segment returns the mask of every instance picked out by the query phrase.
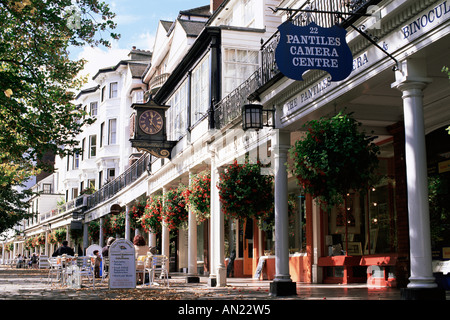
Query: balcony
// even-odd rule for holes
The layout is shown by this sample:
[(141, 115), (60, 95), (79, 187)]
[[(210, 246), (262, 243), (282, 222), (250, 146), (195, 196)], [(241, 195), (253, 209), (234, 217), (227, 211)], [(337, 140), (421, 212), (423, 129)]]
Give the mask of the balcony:
[[(215, 125), (217, 129), (221, 129), (235, 121), (241, 118), (243, 105), (256, 98), (257, 96), (283, 77), (279, 70), (275, 60), (275, 50), (279, 41), (279, 33), (277, 30), (261, 47), (261, 61), (260, 68), (253, 74), (242, 84), (219, 102), (215, 107)], [(348, 27), (355, 21), (360, 18), (361, 14), (365, 14), (369, 5), (376, 5), (381, 0), (315, 0), (304, 4), (298, 9), (304, 11), (292, 10), (288, 11), (289, 18), (295, 25), (304, 26), (314, 21), (317, 24), (323, 27), (330, 27), (336, 24), (344, 28)]]
[(103, 202), (111, 198), (115, 195), (120, 191), (133, 183), (140, 178), (143, 173), (147, 172), (151, 158), (150, 154), (146, 153), (136, 161), (123, 173), (118, 177), (111, 181), (106, 184), (93, 194), (88, 197), (87, 202), (87, 209), (94, 207)]
[(152, 95), (154, 95), (162, 86), (167, 80), (169, 78), (170, 74), (171, 73), (163, 73), (163, 74), (156, 76), (151, 79), (149, 83), (149, 93)]

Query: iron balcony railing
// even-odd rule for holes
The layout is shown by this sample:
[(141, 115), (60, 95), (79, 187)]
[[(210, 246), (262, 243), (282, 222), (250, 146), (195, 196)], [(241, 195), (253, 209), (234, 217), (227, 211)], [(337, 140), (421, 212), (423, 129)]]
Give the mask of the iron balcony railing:
[(56, 208), (45, 213), (39, 214), (39, 222), (29, 224), (25, 227), (30, 227), (51, 219), (54, 217), (72, 212), (74, 218), (82, 217), (83, 213), (87, 210), (111, 198), (120, 191), (133, 183), (141, 177), (143, 173), (147, 172), (151, 159), (151, 155), (147, 153), (143, 155), (122, 174), (118, 177), (106, 184), (93, 194), (84, 194), (59, 206)]
[(140, 178), (143, 173), (147, 172), (151, 158), (150, 154), (145, 153), (123, 173), (119, 176), (106, 184), (93, 194), (88, 197), (87, 202), (87, 209), (94, 207), (99, 204), (111, 198), (120, 191), (133, 183)]
[[(275, 59), (275, 50), (279, 41), (279, 33), (277, 30), (266, 42), (262, 43), (261, 50), (261, 55), (260, 68), (254, 73), (244, 82), (216, 105), (214, 115), (216, 128), (220, 129), (232, 122), (241, 117), (243, 105), (257, 96), (258, 92), (262, 92), (266, 88), (278, 80), (282, 78)], [(318, 25), (324, 27), (330, 27), (334, 25), (338, 25), (345, 28), (349, 26), (361, 16), (361, 14), (366, 13), (368, 6), (377, 4), (381, 0), (317, 0), (313, 1), (307, 1), (298, 9), (287, 10), (288, 16), (290, 21), (299, 26), (304, 26), (314, 21)]]

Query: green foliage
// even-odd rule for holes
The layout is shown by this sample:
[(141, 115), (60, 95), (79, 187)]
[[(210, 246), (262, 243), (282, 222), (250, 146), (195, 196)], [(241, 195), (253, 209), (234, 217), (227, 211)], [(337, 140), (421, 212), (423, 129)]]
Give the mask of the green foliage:
[(196, 218), (199, 223), (204, 221), (210, 217), (210, 196), (211, 178), (210, 171), (206, 170), (197, 174), (193, 176), (189, 187), (185, 189), (183, 195), (185, 198), (186, 204), (196, 216)]
[(293, 165), (290, 169), (296, 177), (299, 185), (305, 193), (308, 193), (319, 199), (322, 203), (332, 206), (343, 202), (343, 196), (351, 190), (366, 190), (369, 186), (371, 177), (378, 164), (379, 147), (372, 143), (373, 138), (369, 138), (363, 133), (358, 131), (360, 124), (350, 116), (342, 113), (328, 119), (324, 118), (307, 122), (308, 132), (302, 140), (296, 141), (294, 146), (290, 150), (290, 155), (293, 160)]
[(239, 164), (236, 160), (232, 164), (225, 168), (224, 172), (220, 176), (220, 180), (218, 185), (219, 191), (219, 195), (223, 211), (226, 216), (243, 221), (248, 218), (253, 218), (261, 222), (266, 219), (269, 215), (273, 214), (273, 203), (274, 199), (273, 192), (273, 176), (261, 174), (261, 163), (252, 164), (247, 161), (243, 164)]
[(133, 229), (137, 229), (142, 226), (141, 225), (141, 221), (140, 220), (143, 214), (144, 214), (145, 208), (147, 204), (147, 200), (143, 199), (145, 200), (140, 200), (135, 203), (130, 209), (129, 211), (130, 227)]
[[(12, 189), (24, 181), (38, 169), (52, 170), (52, 163), (43, 161), (45, 155), (52, 154), (62, 156), (80, 151), (75, 138), (83, 125), (92, 121), (81, 108), (72, 103), (74, 96), (73, 91), (79, 89), (84, 82), (76, 77), (86, 61), (70, 61), (69, 56), (69, 46), (98, 45), (110, 45), (109, 41), (104, 39), (100, 32), (115, 29), (114, 15), (105, 3), (94, 0), (78, 0), (74, 7), (71, 0), (50, 0), (46, 1), (30, 0), (17, 1), (11, 0), (0, 0), (0, 183), (0, 188), (5, 189)], [(23, 198), (20, 193), (9, 190), (7, 195), (2, 192), (0, 202), (14, 203), (14, 217), (9, 217), (12, 206), (0, 206), (0, 232), (12, 227), (24, 214)], [(107, 37), (118, 38), (117, 34), (108, 31)], [(78, 23), (70, 23), (74, 17), (80, 18)]]
[(161, 195), (151, 195), (148, 199), (143, 215), (140, 220), (141, 221), (141, 225), (147, 233), (148, 232), (157, 233), (161, 232), (162, 211), (163, 209), (162, 202), (163, 200)]
[(185, 229), (187, 228), (188, 214), (186, 203), (183, 193), (186, 187), (180, 184), (177, 188), (172, 188), (167, 191), (164, 195), (163, 212), (163, 218), (164, 224), (170, 229), (168, 230), (173, 230), (181, 228)]
[(450, 181), (449, 177), (441, 174), (441, 175), (428, 176), (428, 186), (429, 208), (430, 214), (431, 238), (433, 243), (446, 242), (450, 241), (450, 204), (449, 200), (450, 188)]

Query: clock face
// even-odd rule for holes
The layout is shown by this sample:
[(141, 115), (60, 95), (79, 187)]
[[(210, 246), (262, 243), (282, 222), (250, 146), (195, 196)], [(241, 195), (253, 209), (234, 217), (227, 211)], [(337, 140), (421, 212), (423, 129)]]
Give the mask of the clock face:
[(148, 110), (144, 112), (143, 112), (139, 118), (139, 126), (144, 133), (149, 134), (155, 134), (162, 130), (163, 124), (163, 120), (161, 116), (157, 111), (152, 110)]

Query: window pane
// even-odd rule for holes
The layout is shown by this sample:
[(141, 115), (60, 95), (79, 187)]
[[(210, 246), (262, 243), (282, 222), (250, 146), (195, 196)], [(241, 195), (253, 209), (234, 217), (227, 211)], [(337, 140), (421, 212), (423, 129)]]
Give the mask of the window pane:
[(96, 155), (96, 135), (91, 135), (90, 138), (90, 149), (89, 156), (91, 157), (95, 157)]
[(116, 119), (110, 119), (109, 122), (109, 144), (116, 144)]
[(118, 87), (117, 82), (114, 82), (110, 84), (110, 98), (116, 98), (117, 96), (117, 91)]
[(92, 102), (90, 105), (90, 115), (92, 116), (96, 116), (97, 114), (97, 110), (98, 106), (97, 102)]

